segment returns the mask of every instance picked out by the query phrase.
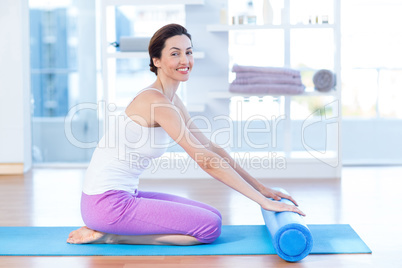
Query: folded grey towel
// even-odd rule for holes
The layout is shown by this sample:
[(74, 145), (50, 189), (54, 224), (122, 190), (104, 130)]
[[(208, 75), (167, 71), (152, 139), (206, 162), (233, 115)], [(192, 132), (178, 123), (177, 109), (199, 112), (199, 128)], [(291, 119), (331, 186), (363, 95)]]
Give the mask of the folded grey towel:
[(259, 77), (257, 78), (266, 77), (278, 79), (301, 79), (301, 78), (300, 74), (296, 75), (283, 74), (279, 74), (273, 73), (275, 74), (270, 73), (254, 72), (236, 72), (236, 78), (252, 78)]
[(323, 92), (326, 92), (332, 89), (336, 84), (336, 78), (335, 74), (330, 71), (331, 70), (321, 69), (314, 74), (313, 78), (313, 82), (316, 90)]
[(121, 36), (120, 39), (119, 43), (119, 47), (121, 52), (143, 52), (148, 51), (148, 46), (150, 41), (150, 37), (135, 37)]
[(233, 83), (229, 85), (229, 91), (235, 93), (261, 94), (269, 94), (276, 95), (274, 94), (280, 95), (285, 94), (294, 95), (301, 94), (305, 91), (305, 86), (303, 85), (298, 85), (276, 84), (255, 84), (253, 85), (249, 84), (245, 85), (233, 84)]
[(250, 66), (246, 66), (234, 64), (232, 68), (232, 72), (239, 73), (247, 72), (248, 73), (253, 72), (257, 73), (272, 74), (277, 74), (293, 76), (300, 76), (300, 71), (288, 68), (278, 67), (268, 67)]
[(302, 85), (302, 81), (300, 77), (295, 78), (287, 76), (288, 77), (284, 77), (276, 75), (277, 76), (260, 76), (254, 77), (242, 78), (236, 77), (236, 79), (231, 83), (236, 84), (285, 84), (298, 85)]

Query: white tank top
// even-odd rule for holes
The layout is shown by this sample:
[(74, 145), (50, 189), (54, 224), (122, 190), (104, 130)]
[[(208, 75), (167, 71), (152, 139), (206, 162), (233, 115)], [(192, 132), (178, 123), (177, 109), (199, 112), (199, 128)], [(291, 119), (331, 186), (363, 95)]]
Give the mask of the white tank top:
[[(85, 175), (83, 186), (83, 192), (88, 195), (101, 194), (110, 190), (122, 190), (134, 193), (138, 187), (140, 174), (144, 171), (154, 158), (160, 157), (166, 150), (170, 142), (170, 137), (162, 127), (145, 127), (135, 122), (123, 111), (115, 120), (109, 120), (109, 125), (107, 129), (107, 133), (103, 136), (94, 152), (88, 168)], [(137, 93), (135, 97), (145, 90), (158, 90), (151, 88), (146, 88)]]

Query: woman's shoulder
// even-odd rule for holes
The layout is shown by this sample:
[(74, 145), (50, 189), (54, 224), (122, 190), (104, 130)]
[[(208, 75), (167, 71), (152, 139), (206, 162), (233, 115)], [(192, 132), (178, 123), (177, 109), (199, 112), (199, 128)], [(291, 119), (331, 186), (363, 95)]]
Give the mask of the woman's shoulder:
[(165, 95), (163, 93), (156, 89), (152, 88), (146, 88), (144, 89), (143, 89), (138, 92), (130, 103), (127, 108), (129, 108), (135, 105), (136, 106), (149, 106), (150, 104), (159, 103), (169, 103), (169, 101)]
[(138, 92), (134, 98), (134, 99), (139, 98), (151, 98), (157, 100), (162, 100), (167, 99), (165, 95), (159, 90), (155, 88), (144, 88)]
[(125, 109), (125, 113), (130, 119), (139, 124), (145, 127), (158, 127), (159, 125), (154, 122), (152, 114), (153, 114), (154, 105), (160, 105), (160, 104), (164, 105), (170, 103), (168, 99), (158, 90), (152, 90), (144, 89), (139, 91), (133, 99)]

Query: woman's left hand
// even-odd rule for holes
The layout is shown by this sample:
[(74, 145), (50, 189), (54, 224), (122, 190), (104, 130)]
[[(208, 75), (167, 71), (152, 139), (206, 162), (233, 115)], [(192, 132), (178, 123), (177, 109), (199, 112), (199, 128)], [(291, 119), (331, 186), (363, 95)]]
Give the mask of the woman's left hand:
[(298, 206), (297, 202), (289, 195), (283, 193), (279, 191), (277, 191), (267, 187), (263, 187), (265, 188), (260, 191), (262, 195), (263, 195), (266, 197), (271, 198), (277, 201), (280, 201), (282, 197), (283, 198), (287, 199), (294, 203), (297, 207)]

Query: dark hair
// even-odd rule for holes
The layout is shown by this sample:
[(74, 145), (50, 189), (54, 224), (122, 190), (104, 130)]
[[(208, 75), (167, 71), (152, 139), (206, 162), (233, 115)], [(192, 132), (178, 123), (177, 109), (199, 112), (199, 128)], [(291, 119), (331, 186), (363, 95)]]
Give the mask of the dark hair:
[(164, 26), (157, 31), (155, 32), (150, 41), (148, 48), (148, 50), (150, 58), (150, 70), (156, 74), (157, 76), (157, 68), (154, 64), (153, 62), (153, 58), (157, 58), (160, 59), (161, 57), (161, 53), (165, 46), (165, 43), (168, 38), (178, 35), (186, 35), (190, 40), (191, 42), (191, 36), (184, 27), (178, 24), (169, 24)]

